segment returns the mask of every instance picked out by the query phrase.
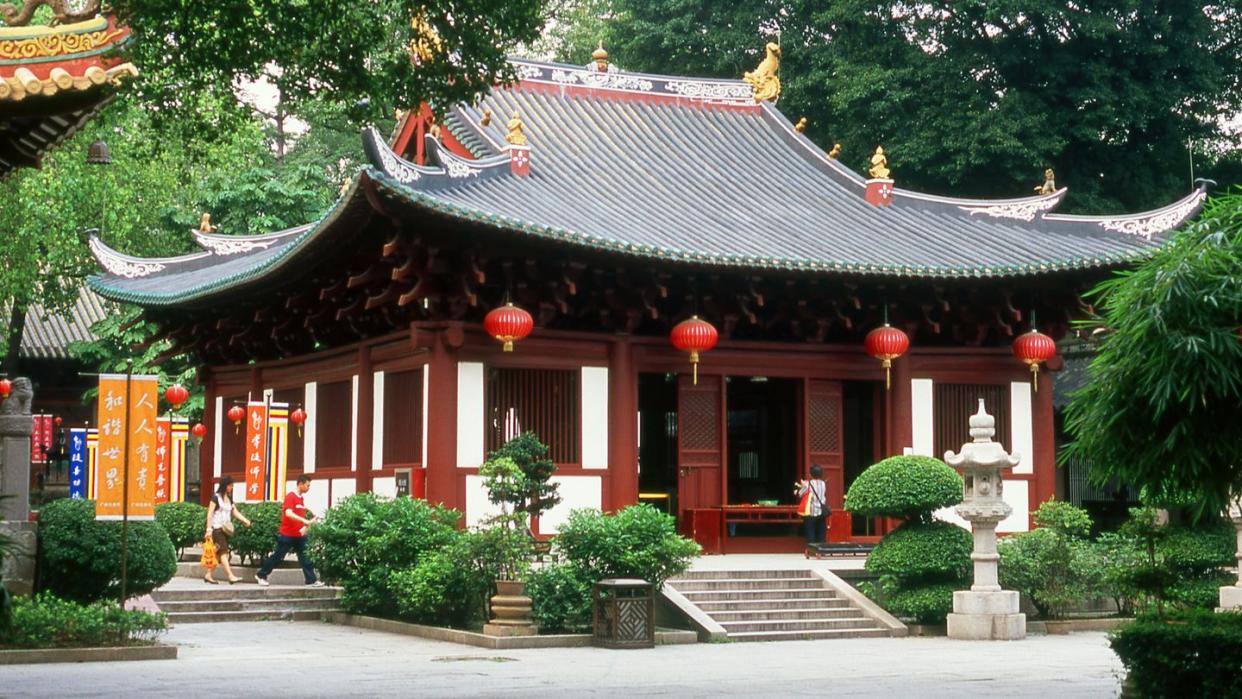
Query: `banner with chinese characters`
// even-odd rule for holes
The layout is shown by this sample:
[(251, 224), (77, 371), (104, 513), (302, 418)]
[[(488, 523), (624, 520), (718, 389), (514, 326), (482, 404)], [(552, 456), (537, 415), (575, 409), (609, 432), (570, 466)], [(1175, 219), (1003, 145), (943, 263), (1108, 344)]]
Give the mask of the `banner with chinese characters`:
[(156, 423), (156, 473), (153, 500), (156, 505), (169, 501), (169, 467), (171, 444), (171, 417), (158, 417)]
[(245, 476), (245, 496), (242, 500), (248, 502), (263, 501), (265, 496), (265, 483), (267, 452), (267, 405), (263, 402), (252, 401), (247, 404), (246, 415)]
[(96, 518), (107, 520), (121, 519), (126, 513), (130, 519), (153, 519), (154, 509), (153, 495), (156, 478), (156, 425), (158, 405), (158, 376), (133, 375), (127, 388), (125, 375), (104, 374), (100, 376), (98, 403), (99, 444), (97, 454), (97, 475)]
[(189, 441), (189, 419), (173, 417), (171, 427), (171, 447), (169, 463), (169, 502), (182, 502), (185, 498), (185, 474), (186, 458)]
[(69, 447), (68, 451), (69, 463), (69, 499), (86, 499), (88, 492), (89, 473), (87, 457), (87, 430), (83, 428), (69, 430)]
[(41, 414), (32, 416), (33, 424), (31, 439), (31, 463), (45, 463), (47, 453), (52, 449), (54, 441), (54, 416)]
[(266, 499), (272, 501), (281, 501), (285, 493), (285, 483), (287, 472), (287, 458), (289, 423), (289, 405), (285, 403), (272, 403), (269, 408), (268, 423), (268, 474)]
[(86, 450), (87, 472), (88, 476), (87, 481), (87, 498), (91, 500), (95, 500), (98, 492), (98, 472), (97, 468), (98, 458), (98, 429), (94, 428), (90, 428), (86, 430)]

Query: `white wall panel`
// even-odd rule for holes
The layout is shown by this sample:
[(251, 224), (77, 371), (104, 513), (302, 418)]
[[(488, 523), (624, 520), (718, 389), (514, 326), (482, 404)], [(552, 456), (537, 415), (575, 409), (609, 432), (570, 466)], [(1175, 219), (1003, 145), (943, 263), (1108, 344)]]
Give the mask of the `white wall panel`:
[(482, 520), (495, 515), (500, 514), (501, 510), (499, 506), (492, 503), (488, 500), (483, 478), (476, 475), (467, 475), (465, 489), (466, 500), (465, 505), (465, 520), (466, 526), (471, 527), (478, 525)]
[(333, 506), (339, 503), (343, 499), (356, 493), (356, 480), (353, 478), (332, 479), (331, 503)]
[(303, 469), (305, 473), (314, 473), (316, 465), (316, 454), (317, 396), (317, 382), (308, 382), (304, 388), (304, 400), (307, 417), (303, 431)]
[(357, 459), (358, 439), (359, 437), (358, 432), (359, 422), (358, 418), (359, 410), (359, 376), (355, 374), (352, 378), (350, 438), (350, 458), (351, 470), (357, 471), (358, 467)]
[(384, 382), (385, 372), (381, 371), (373, 373), (372, 428), (372, 451), (371, 468), (375, 470), (382, 469), (383, 462), (384, 406), (385, 395), (384, 390)]
[[(304, 505), (316, 515), (322, 517), (328, 507), (329, 499), (329, 490), (332, 484), (327, 480), (312, 480), (308, 491), (304, 496)], [(288, 481), (286, 493), (296, 488), (296, 480)]]
[(1031, 483), (1027, 481), (1019, 481), (1003, 480), (1003, 499), (1014, 509), (1010, 516), (998, 524), (997, 531), (1002, 533), (1011, 532), (1024, 532), (1029, 530), (1029, 523), (1030, 505), (1029, 490)]
[(427, 464), (428, 434), (428, 398), (429, 384), (430, 364), (423, 366), (422, 414), (422, 423), (421, 428), (422, 432), (421, 447), (422, 452), (420, 464), (425, 468)]
[(1011, 398), (1010, 415), (1013, 444), (1005, 446), (1011, 454), (1017, 453), (1021, 459), (1020, 463), (1013, 469), (1012, 473), (1033, 474), (1033, 421), (1031, 384), (1027, 382), (1012, 382), (1010, 394)]
[(397, 494), (396, 481), (395, 477), (377, 477), (372, 480), (372, 492), (380, 496), (395, 498)]
[(606, 469), (608, 465), (608, 440), (609, 436), (608, 423), (608, 369), (604, 367), (581, 367), (581, 421), (582, 467), (588, 469)]
[(911, 405), (913, 453), (917, 455), (932, 456), (943, 459), (943, 454), (939, 455), (934, 454), (934, 394), (933, 381), (929, 379), (911, 379)]
[(457, 466), (467, 468), (479, 467), (484, 460), (484, 364), (475, 362), (458, 362), (457, 418)]
[(558, 492), (562, 495), (562, 502), (540, 515), (539, 531), (542, 535), (556, 532), (566, 522), (571, 511), (578, 509), (602, 510), (602, 478), (595, 476), (568, 476), (554, 477), (549, 480), (559, 484)]
[(213, 478), (220, 478), (222, 471), (222, 434), (224, 415), (223, 397), (218, 396), (215, 398), (214, 411), (214, 420), (212, 437), (213, 439)]

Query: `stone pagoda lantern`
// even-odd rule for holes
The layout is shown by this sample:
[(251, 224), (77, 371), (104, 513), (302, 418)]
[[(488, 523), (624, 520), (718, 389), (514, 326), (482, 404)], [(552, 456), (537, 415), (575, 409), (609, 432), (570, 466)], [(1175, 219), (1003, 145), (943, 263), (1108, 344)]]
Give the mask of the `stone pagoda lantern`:
[(1230, 504), (1229, 515), (1237, 534), (1237, 550), (1236, 557), (1238, 564), (1238, 579), (1235, 585), (1219, 587), (1219, 601), (1221, 610), (1242, 609), (1242, 495), (1238, 495)]
[(971, 442), (964, 444), (958, 454), (946, 452), (944, 461), (964, 473), (964, 500), (955, 508), (958, 514), (971, 523), (974, 542), (973, 552), (974, 580), (970, 590), (954, 592), (953, 612), (947, 616), (947, 631), (950, 638), (969, 640), (1019, 640), (1026, 636), (1025, 615), (1019, 612), (1019, 592), (1002, 590), (998, 582), (997, 524), (1011, 513), (1012, 509), (1002, 498), (1002, 472), (1017, 466), (1020, 456), (1007, 454), (1002, 445), (992, 440), (995, 430), (995, 419), (986, 412), (983, 399), (979, 399), (979, 411), (969, 419)]

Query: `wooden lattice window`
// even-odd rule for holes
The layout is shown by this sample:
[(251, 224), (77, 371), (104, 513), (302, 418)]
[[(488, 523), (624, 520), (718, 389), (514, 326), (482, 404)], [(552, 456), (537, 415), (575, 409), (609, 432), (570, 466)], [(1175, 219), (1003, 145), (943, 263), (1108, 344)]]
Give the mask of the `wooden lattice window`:
[(982, 384), (953, 384), (936, 382), (934, 386), (934, 454), (940, 459), (948, 449), (958, 453), (964, 443), (971, 441), (968, 420), (978, 409), (978, 400), (983, 397), (987, 411), (996, 419), (996, 433), (993, 438), (1009, 450), (1013, 450), (1010, 414), (1010, 389), (1008, 385)]
[(683, 419), (680, 448), (686, 451), (697, 450), (712, 451), (720, 449), (718, 412), (720, 398), (716, 393), (700, 390), (684, 392), (681, 398), (681, 404)]
[(335, 469), (349, 469), (352, 463), (351, 446), (351, 435), (353, 428), (353, 397), (352, 380), (319, 384), (317, 389), (316, 444), (316, 470)]
[(839, 395), (832, 396), (813, 393), (808, 398), (809, 421), (810, 431), (809, 438), (810, 452), (815, 453), (821, 452), (838, 453), (842, 451), (840, 430), (841, 418), (839, 414), (841, 406), (841, 401)]
[(423, 430), (422, 416), (423, 406), (423, 369), (417, 369), (412, 371), (392, 372), (384, 373), (383, 465), (387, 466), (398, 465), (421, 465)]
[(500, 447), (509, 439), (523, 432), (533, 431), (543, 443), (549, 446), (551, 457), (556, 464), (576, 464), (579, 460), (579, 373), (571, 370), (517, 369), (501, 369), (493, 368), (488, 370), (486, 387), (485, 426), (485, 445), (488, 452)]

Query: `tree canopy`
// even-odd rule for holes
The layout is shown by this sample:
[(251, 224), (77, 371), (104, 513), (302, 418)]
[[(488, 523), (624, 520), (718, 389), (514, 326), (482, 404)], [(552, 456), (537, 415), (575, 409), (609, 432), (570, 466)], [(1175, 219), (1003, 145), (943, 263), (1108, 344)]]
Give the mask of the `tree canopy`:
[(1237, 148), (1237, 134), (1228, 135), (1222, 118), (1242, 111), (1242, 4), (1235, 0), (1206, 4), (1121, 0), (1073, 4), (1040, 0), (968, 1), (922, 4), (877, 0), (845, 0), (829, 3), (800, 0), (743, 0), (722, 5), (708, 0), (583, 0), (560, 12), (553, 42), (560, 59), (583, 65), (601, 38), (614, 63), (626, 70), (737, 78), (760, 62), (765, 41), (779, 40), (782, 50), (780, 109), (792, 118), (808, 116), (807, 134), (826, 148), (841, 142), (843, 163), (861, 171), (877, 145), (883, 145), (899, 185), (933, 192), (969, 196), (1008, 197), (1029, 195), (1047, 167), (1055, 169), (1058, 184), (1071, 187), (1064, 209), (1090, 212), (1146, 210), (1177, 199), (1190, 190), (1188, 142), (1195, 141), (1197, 176), (1210, 176), (1223, 144)]
[(1242, 420), (1242, 236), (1242, 190), (1210, 200), (1199, 219), (1136, 269), (1118, 274), (1094, 290), (1102, 315), (1098, 322), (1103, 337), (1097, 355), (1090, 365), (1090, 382), (1073, 396), (1065, 422), (1073, 437), (1067, 453), (1090, 460), (1093, 478), (1100, 483), (1110, 478), (1145, 487), (1154, 500), (1169, 500), (1188, 493), (1204, 512), (1222, 511), (1230, 495), (1242, 494), (1242, 442), (1238, 430)]

